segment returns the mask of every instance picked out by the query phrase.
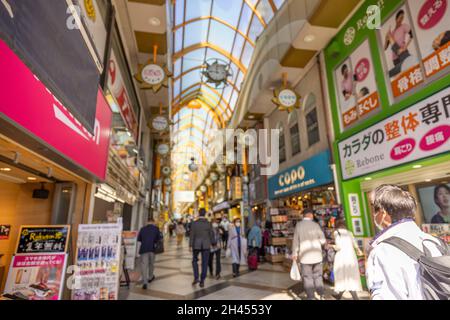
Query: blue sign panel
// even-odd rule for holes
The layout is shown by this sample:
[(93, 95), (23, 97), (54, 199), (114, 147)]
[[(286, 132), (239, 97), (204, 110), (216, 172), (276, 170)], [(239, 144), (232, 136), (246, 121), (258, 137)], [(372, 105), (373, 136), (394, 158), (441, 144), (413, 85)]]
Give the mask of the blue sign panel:
[(333, 183), (333, 174), (330, 165), (330, 154), (328, 150), (311, 158), (276, 175), (269, 179), (268, 183), (269, 199), (275, 199), (292, 195), (301, 191), (328, 184)]

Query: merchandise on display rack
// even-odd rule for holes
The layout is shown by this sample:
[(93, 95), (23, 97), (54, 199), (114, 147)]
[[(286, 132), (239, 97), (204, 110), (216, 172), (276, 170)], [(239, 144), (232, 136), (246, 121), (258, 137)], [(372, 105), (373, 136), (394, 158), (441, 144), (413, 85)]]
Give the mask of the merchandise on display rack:
[(270, 219), (272, 227), (271, 232), (270, 242), (270, 246), (266, 247), (266, 258), (268, 262), (275, 263), (280, 263), (284, 261), (284, 257), (286, 253), (287, 249), (286, 244), (287, 246), (288, 231), (288, 209), (282, 208), (271, 208), (269, 212), (270, 214)]
[(123, 241), (123, 245), (125, 248), (126, 255), (125, 258), (125, 268), (129, 270), (134, 270), (135, 266), (136, 255), (137, 247), (137, 238), (138, 232), (136, 231), (123, 231), (122, 235)]
[(75, 273), (72, 295), (72, 300), (118, 300), (118, 295), (121, 258), (122, 226), (121, 222), (116, 224), (79, 225), (77, 247), (77, 255), (76, 264), (78, 268)]

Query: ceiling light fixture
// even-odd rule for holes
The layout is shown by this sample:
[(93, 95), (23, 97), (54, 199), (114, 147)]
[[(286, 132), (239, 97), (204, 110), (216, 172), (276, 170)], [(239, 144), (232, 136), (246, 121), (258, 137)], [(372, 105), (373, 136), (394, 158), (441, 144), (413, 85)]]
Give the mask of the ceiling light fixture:
[(160, 19), (157, 18), (157, 17), (153, 17), (149, 19), (150, 26), (151, 25), (156, 27), (161, 25), (161, 23)]
[(4, 168), (0, 168), (0, 171), (7, 172), (9, 172), (13, 169), (5, 167)]
[(422, 165), (415, 165), (414, 164), (413, 169), (419, 169), (423, 167)]
[(35, 181), (38, 179), (34, 177), (28, 177), (27, 179), (30, 181)]
[(426, 179), (425, 182), (431, 182), (433, 180), (431, 179)]
[(365, 178), (366, 181), (371, 181), (373, 179), (370, 177)]
[(316, 36), (312, 34), (309, 34), (305, 36), (304, 39), (305, 42), (309, 43), (313, 42), (316, 38)]
[(249, 119), (253, 120), (254, 118), (255, 120), (255, 116), (253, 115), (249, 115), (248, 118)]

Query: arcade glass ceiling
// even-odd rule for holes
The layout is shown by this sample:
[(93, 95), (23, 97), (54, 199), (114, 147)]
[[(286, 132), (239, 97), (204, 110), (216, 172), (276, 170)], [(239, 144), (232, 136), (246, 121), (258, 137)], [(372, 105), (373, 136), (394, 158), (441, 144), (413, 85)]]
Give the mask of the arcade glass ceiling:
[[(193, 190), (202, 182), (208, 170), (205, 160), (209, 137), (208, 133), (213, 129), (226, 127), (234, 112), (241, 88), (251, 62), (257, 39), (286, 0), (173, 0), (173, 50), (172, 115), (173, 119), (172, 134), (172, 166), (174, 170), (172, 176), (174, 191)], [(232, 76), (227, 78), (227, 85), (220, 88), (206, 82), (202, 72), (207, 62), (217, 59), (230, 66)], [(192, 157), (195, 161), (199, 168), (197, 173), (191, 173), (187, 165)]]

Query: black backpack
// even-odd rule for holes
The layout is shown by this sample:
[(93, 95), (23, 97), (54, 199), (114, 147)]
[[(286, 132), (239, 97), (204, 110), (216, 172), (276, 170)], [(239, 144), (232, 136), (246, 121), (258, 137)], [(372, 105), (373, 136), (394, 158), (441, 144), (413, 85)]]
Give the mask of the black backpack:
[[(424, 240), (422, 244), (423, 248), (423, 252), (408, 242), (398, 237), (392, 237), (382, 241), (399, 249), (419, 264), (420, 279), (422, 284), (423, 293), (426, 300), (450, 300), (450, 250), (447, 244), (440, 239), (435, 239), (441, 243), (439, 244), (431, 240)], [(436, 245), (443, 256), (438, 257), (432, 257), (430, 250), (424, 245), (427, 241)]]

